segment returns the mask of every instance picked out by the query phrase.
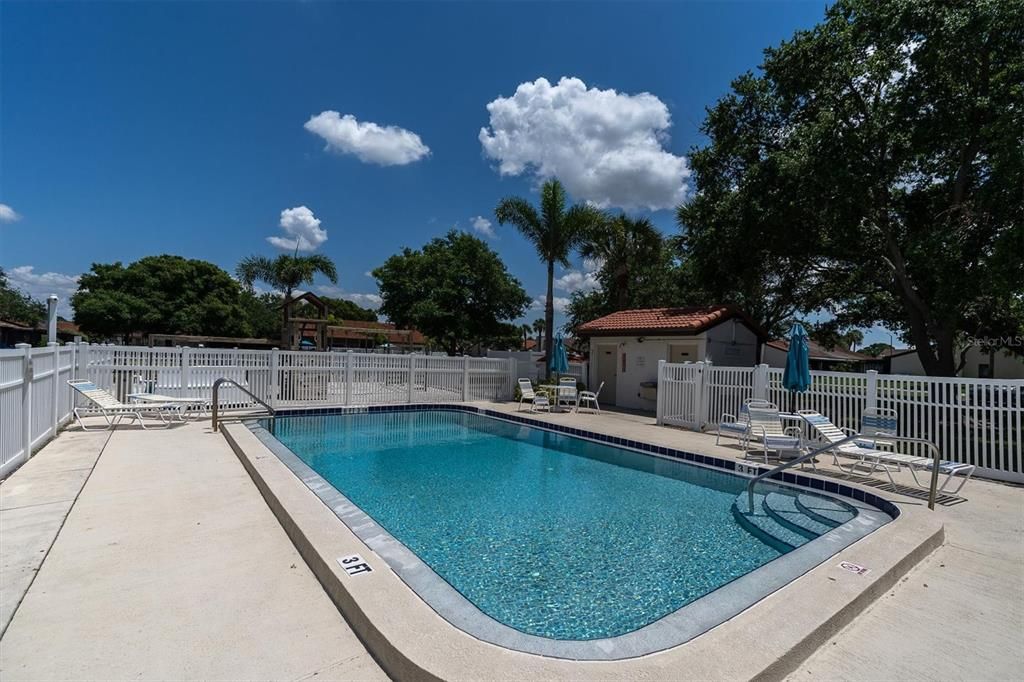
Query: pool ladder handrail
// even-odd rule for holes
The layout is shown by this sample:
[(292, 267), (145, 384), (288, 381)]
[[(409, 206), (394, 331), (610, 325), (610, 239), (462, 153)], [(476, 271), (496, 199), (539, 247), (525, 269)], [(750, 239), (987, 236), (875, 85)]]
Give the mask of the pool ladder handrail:
[[(822, 446), (791, 460), (784, 462), (773, 468), (756, 476), (747, 483), (748, 507), (752, 514), (754, 508), (754, 486), (763, 479), (772, 477), (786, 469), (806, 461), (814, 456), (828, 451), (840, 445), (858, 439), (868, 439), (872, 437), (861, 434), (853, 434), (842, 439)], [(933, 453), (933, 461), (928, 501), (928, 508), (934, 511), (938, 482), (941, 456), (937, 446), (927, 439), (892, 435), (886, 434), (884, 440), (924, 444), (928, 446)]]
[(232, 385), (250, 397), (256, 402), (263, 406), (269, 413), (272, 425), (277, 411), (263, 400), (257, 396), (251, 391), (232, 379), (221, 377), (214, 381), (212, 388), (212, 428), (214, 432), (218, 431), (220, 419), (219, 418), (219, 389), (221, 385), (227, 383)]

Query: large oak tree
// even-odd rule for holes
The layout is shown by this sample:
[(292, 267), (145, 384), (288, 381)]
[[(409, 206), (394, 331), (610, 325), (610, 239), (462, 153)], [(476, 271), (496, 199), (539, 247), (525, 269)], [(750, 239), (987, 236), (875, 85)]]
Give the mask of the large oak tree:
[(928, 375), (954, 375), (965, 336), (1021, 336), (1024, 287), (1024, 153), (1024, 14), (1013, 0), (949, 3), (924, 0), (840, 0), (828, 10), (823, 23), (766, 52), (761, 74), (738, 77), (730, 93), (709, 110), (703, 129), (711, 143), (691, 155), (697, 190), (693, 200), (677, 209), (684, 249), (704, 287), (749, 308), (768, 326), (796, 312), (826, 307), (850, 324), (883, 323), (901, 332), (916, 348)]

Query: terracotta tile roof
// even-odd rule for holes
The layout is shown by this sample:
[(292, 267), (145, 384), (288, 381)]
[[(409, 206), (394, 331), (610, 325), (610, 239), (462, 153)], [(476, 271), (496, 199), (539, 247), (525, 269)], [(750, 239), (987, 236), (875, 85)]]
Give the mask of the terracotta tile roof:
[[(813, 359), (834, 361), (857, 362), (876, 360), (876, 358), (860, 353), (842, 348), (828, 349), (813, 340), (808, 340), (809, 357)], [(788, 352), (789, 347), (789, 343), (787, 339), (775, 339), (765, 344), (781, 351)]]
[(763, 336), (763, 332), (747, 315), (735, 307), (726, 305), (708, 306), (670, 307), (618, 311), (584, 324), (578, 330), (581, 335), (594, 336), (607, 336), (662, 332), (673, 334), (696, 334), (727, 320), (734, 318), (740, 318), (756, 333)]
[(342, 320), (335, 324), (329, 325), (327, 329), (328, 336), (333, 339), (365, 340), (372, 339), (379, 334), (387, 338), (389, 343), (408, 343), (421, 345), (426, 343), (426, 337), (416, 330), (406, 329), (396, 329), (394, 324), (372, 321), (350, 320)]

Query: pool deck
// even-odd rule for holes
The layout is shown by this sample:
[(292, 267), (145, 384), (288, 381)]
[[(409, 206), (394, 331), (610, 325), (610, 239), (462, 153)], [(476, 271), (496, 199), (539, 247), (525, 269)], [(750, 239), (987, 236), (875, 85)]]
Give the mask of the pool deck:
[[(163, 430), (118, 429), (115, 433), (67, 430), (0, 486), (0, 675), (5, 679), (381, 679), (386, 676), (340, 614), (299, 554), (224, 438), (212, 433), (208, 421)], [(1021, 487), (975, 479), (965, 487), (966, 502), (941, 506), (933, 513), (945, 524), (947, 542), (792, 671), (788, 679), (1014, 679), (1024, 672), (1024, 492)], [(607, 412), (601, 415), (575, 414), (534, 415), (539, 419), (708, 454), (738, 456), (737, 448), (714, 446), (714, 436), (655, 426), (652, 416)], [(921, 509), (922, 497), (895, 493), (886, 496), (904, 508)], [(890, 484), (876, 477), (873, 486), (886, 495)], [(466, 661), (466, 671), (481, 670), (479, 661)], [(492, 409), (514, 411), (517, 406), (485, 404)], [(668, 677), (665, 670), (652, 670), (650, 679)], [(688, 672), (674, 669), (672, 678), (687, 678)], [(761, 633), (764, 646), (771, 646), (772, 636)]]

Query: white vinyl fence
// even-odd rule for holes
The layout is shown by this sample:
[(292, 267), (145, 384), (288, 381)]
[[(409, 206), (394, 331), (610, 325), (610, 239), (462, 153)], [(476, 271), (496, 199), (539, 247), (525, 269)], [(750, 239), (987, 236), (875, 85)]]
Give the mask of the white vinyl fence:
[(20, 344), (16, 349), (0, 350), (0, 478), (28, 459), (31, 453), (56, 434), (60, 427), (70, 420), (74, 402), (73, 392), (66, 382), (75, 376), (77, 369), (77, 346), (51, 344), (45, 347), (32, 348), (26, 344)]
[[(314, 406), (321, 407), (511, 399), (517, 370), (515, 359), (376, 354), (349, 352), (314, 352), (263, 350), (168, 348), (78, 344), (0, 350), (0, 477), (18, 466), (72, 417), (75, 396), (66, 381), (72, 378), (87, 378), (125, 402), (131, 392), (152, 392), (170, 396), (212, 399), (212, 385), (217, 378), (230, 378), (275, 408)], [(220, 394), (221, 404), (242, 408), (254, 404), (244, 392), (225, 384)]]
[[(938, 445), (944, 459), (975, 464), (982, 475), (1024, 483), (1024, 380), (971, 379), (891, 375), (881, 375), (876, 372), (858, 373), (812, 371), (812, 384), (807, 392), (794, 395), (782, 387), (783, 370), (762, 365), (751, 368), (719, 367), (701, 362), (681, 364), (659, 363), (657, 422), (697, 430), (714, 429), (724, 412), (736, 415), (744, 401), (753, 397), (770, 400), (786, 413), (808, 408), (820, 412), (841, 427), (859, 429), (861, 416), (866, 407), (895, 409), (899, 418), (899, 435), (926, 439)], [(926, 455), (919, 445), (905, 444), (906, 452)]]

